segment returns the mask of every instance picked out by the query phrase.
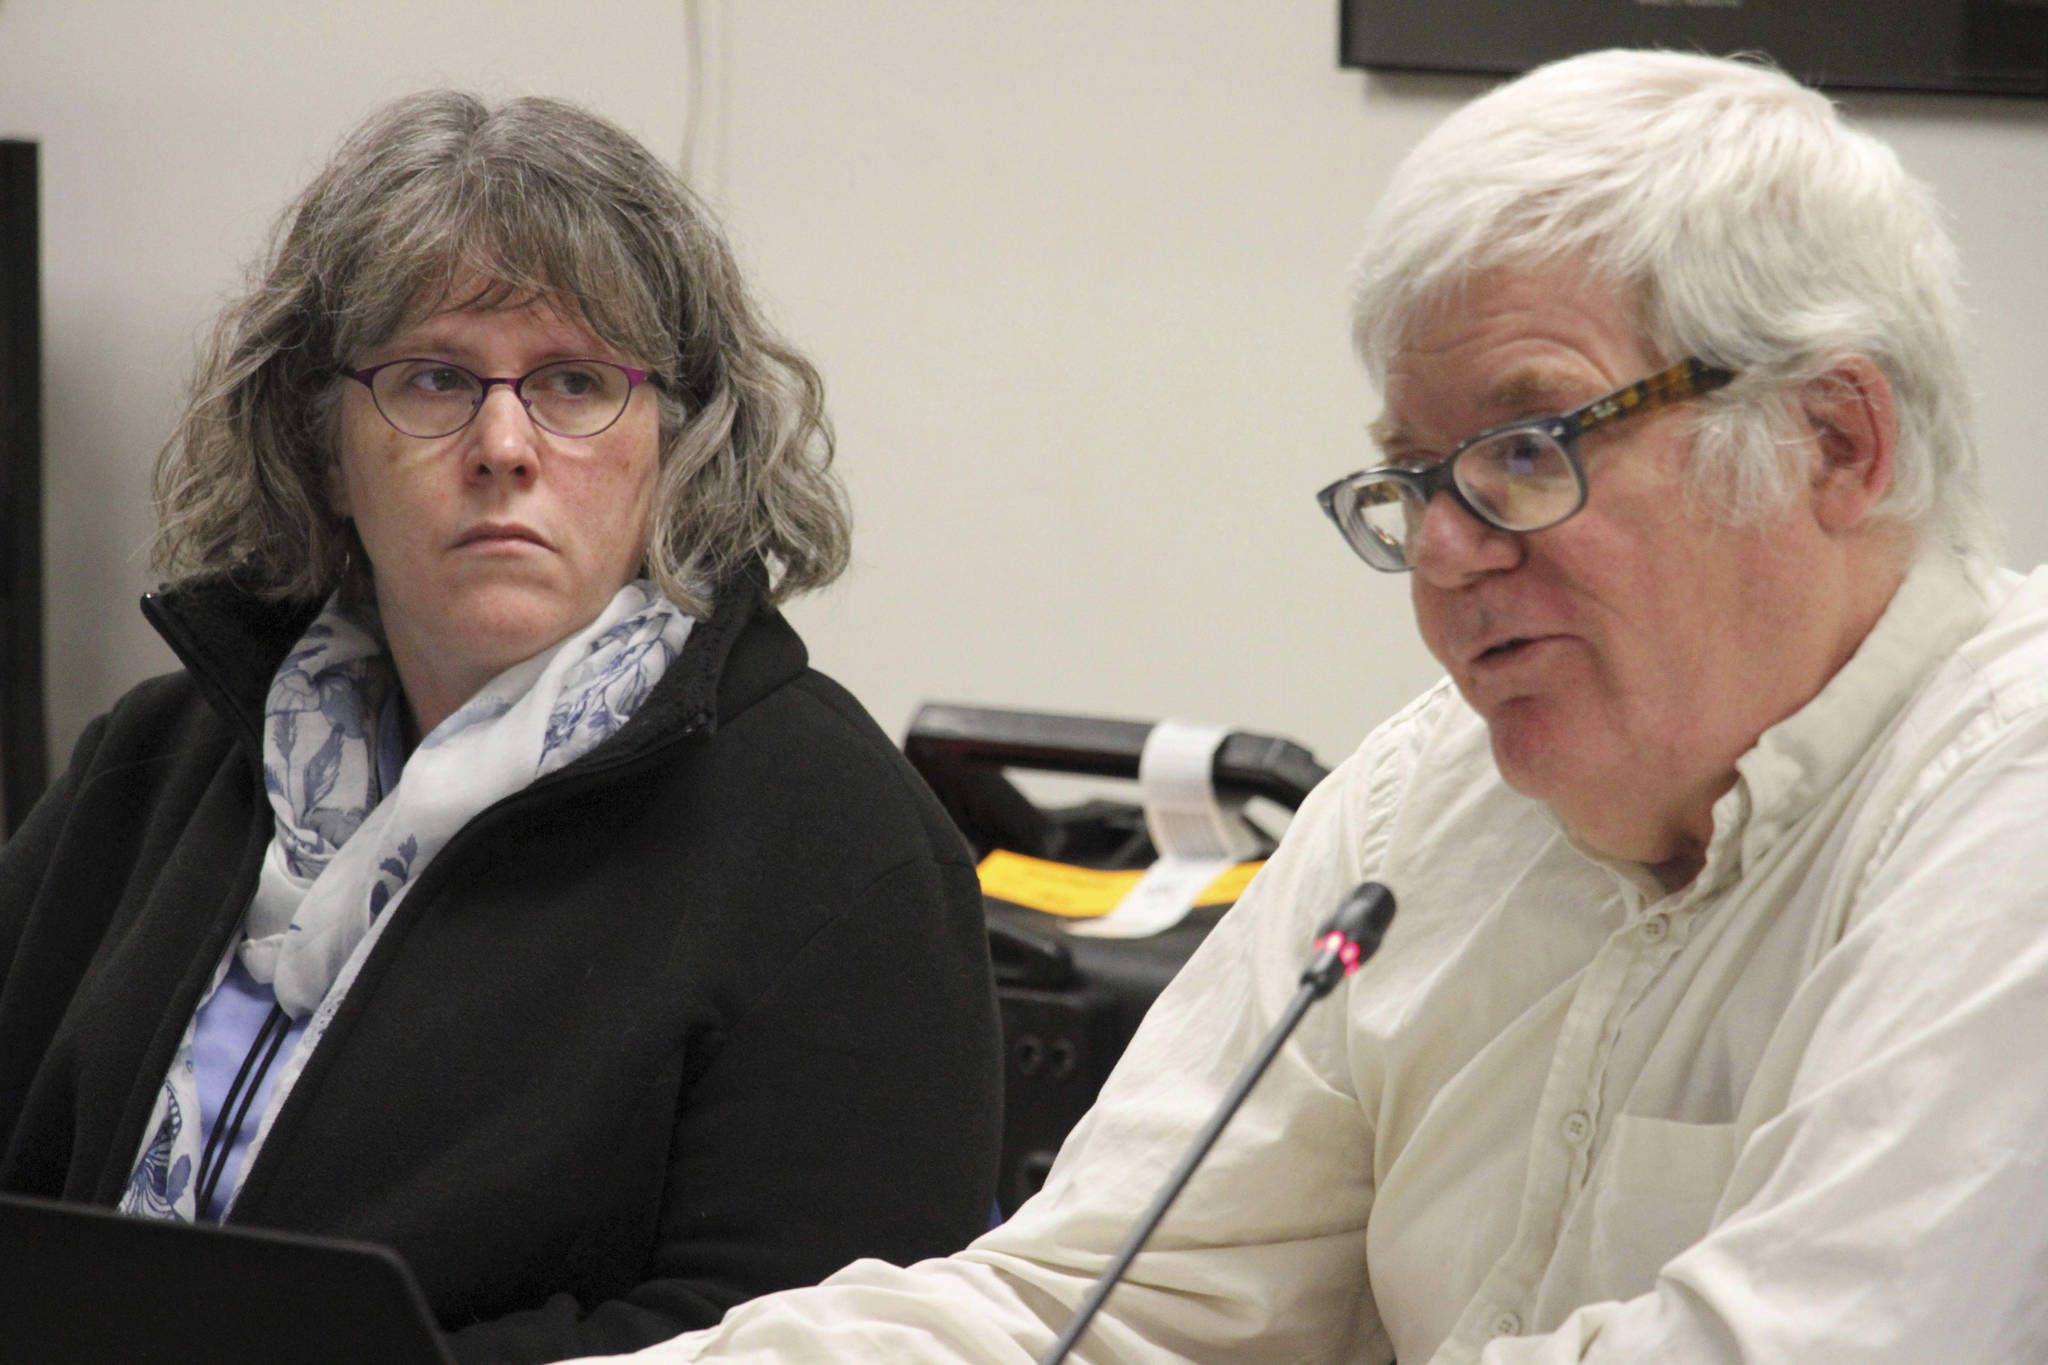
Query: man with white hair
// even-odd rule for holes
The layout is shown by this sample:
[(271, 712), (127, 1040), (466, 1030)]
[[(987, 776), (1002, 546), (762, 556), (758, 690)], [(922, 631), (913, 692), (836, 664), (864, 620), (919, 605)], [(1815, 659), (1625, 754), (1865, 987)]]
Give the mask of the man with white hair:
[(1304, 805), (1278, 854), (1157, 1005), (1038, 1198), (962, 1254), (906, 1269), (859, 1262), (825, 1283), (735, 1308), (720, 1327), (647, 1352), (660, 1361), (1028, 1362), (1045, 1348), (1290, 995), (1313, 930), (1356, 881), (1386, 882), (1402, 907), (1381, 952), (1296, 1033), (1077, 1350), (1074, 1360), (1228, 1362), (2008, 1362), (2048, 1360), (2048, 1071), (2035, 1058), (2048, 1016), (2048, 579), (1998, 569), (1969, 430), (1952, 253), (1927, 195), (1822, 98), (1759, 64), (1613, 51), (1546, 66), (1466, 106), (1409, 155), (1370, 224), (1356, 292), (1356, 340), (1385, 401), (1374, 467), (1323, 490), (1325, 509), (1374, 568), (1410, 574), (1419, 629), (1450, 677), (1383, 725)]

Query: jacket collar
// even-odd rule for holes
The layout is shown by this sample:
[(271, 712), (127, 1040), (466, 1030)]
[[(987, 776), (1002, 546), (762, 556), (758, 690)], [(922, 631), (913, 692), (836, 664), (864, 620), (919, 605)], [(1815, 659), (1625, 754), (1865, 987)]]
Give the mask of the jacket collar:
[[(765, 571), (756, 564), (732, 576), (715, 594), (713, 614), (693, 627), (682, 652), (626, 727), (587, 758), (622, 761), (688, 731), (709, 733), (803, 671), (809, 662), (802, 642), (783, 617), (766, 603)], [(208, 699), (260, 755), (260, 725), (270, 685), (279, 664), (319, 611), (319, 602), (264, 600), (231, 576), (161, 588), (142, 597), (142, 612), (195, 679)]]

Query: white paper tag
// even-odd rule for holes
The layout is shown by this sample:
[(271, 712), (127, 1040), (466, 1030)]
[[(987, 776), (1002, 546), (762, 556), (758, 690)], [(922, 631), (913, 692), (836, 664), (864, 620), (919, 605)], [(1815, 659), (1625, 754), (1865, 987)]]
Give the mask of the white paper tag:
[(1172, 857), (1157, 859), (1107, 916), (1068, 923), (1068, 932), (1079, 935), (1109, 938), (1147, 937), (1173, 927), (1186, 917), (1198, 896), (1237, 861), (1230, 857), (1202, 858)]
[(1156, 934), (1182, 921), (1209, 884), (1251, 850), (1242, 822), (1218, 800), (1212, 778), (1215, 755), (1230, 731), (1223, 727), (1163, 719), (1149, 731), (1139, 762), (1140, 796), (1147, 828), (1159, 857), (1107, 916), (1070, 927), (1070, 932), (1098, 937), (1138, 937)]
[(1226, 728), (1167, 719), (1154, 724), (1141, 751), (1138, 780), (1145, 821), (1158, 857), (1213, 858), (1233, 855), (1229, 825), (1234, 821), (1219, 805), (1212, 779), (1214, 758), (1228, 734)]

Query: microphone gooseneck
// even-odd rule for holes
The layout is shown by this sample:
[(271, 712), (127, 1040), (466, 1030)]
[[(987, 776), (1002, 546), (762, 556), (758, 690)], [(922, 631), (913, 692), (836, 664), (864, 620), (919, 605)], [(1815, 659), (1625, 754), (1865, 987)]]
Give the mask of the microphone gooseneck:
[(1314, 953), (1301, 974), (1299, 988), (1254, 1055), (1237, 1076), (1215, 1111), (1121, 1246), (1038, 1365), (1060, 1365), (1072, 1349), (1270, 1063), (1312, 1004), (1329, 994), (1339, 980), (1357, 970), (1378, 948), (1395, 911), (1394, 896), (1384, 885), (1365, 881), (1348, 893), (1317, 935)]

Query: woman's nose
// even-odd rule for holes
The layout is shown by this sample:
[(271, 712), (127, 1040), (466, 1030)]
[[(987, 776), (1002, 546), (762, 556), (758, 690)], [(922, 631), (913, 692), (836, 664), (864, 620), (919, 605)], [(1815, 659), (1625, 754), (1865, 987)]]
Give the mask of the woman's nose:
[(536, 475), (541, 435), (522, 401), (509, 385), (495, 385), (488, 390), (471, 424), (472, 447), (471, 472), (479, 478), (509, 477), (519, 481), (529, 481)]

